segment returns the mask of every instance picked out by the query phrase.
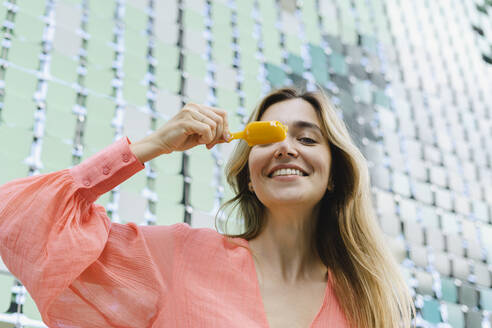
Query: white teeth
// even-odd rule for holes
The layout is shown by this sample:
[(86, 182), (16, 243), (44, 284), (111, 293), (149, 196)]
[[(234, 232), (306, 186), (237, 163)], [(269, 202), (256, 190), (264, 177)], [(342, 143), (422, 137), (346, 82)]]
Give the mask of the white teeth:
[(280, 176), (293, 175), (304, 176), (304, 175), (301, 171), (297, 169), (292, 169), (288, 168), (286, 169), (282, 169), (276, 170), (272, 173), (271, 177)]

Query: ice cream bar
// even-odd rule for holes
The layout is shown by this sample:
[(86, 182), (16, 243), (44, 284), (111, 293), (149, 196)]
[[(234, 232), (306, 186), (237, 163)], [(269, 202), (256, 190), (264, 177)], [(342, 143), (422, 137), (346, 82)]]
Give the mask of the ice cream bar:
[(272, 143), (281, 141), (285, 139), (288, 128), (284, 125), (277, 121), (255, 121), (247, 124), (244, 131), (233, 133), (231, 133), (231, 137), (229, 141), (236, 139), (243, 139), (247, 142), (249, 146)]

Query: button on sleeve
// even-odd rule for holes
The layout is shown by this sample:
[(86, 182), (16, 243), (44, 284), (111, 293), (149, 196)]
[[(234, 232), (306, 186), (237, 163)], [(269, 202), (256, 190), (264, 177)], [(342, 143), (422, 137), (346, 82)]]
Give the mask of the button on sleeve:
[(104, 175), (108, 175), (109, 174), (111, 170), (109, 166), (104, 166), (103, 169), (103, 173)]
[(130, 142), (126, 137), (121, 139), (77, 165), (70, 169), (70, 171), (75, 181), (80, 187), (79, 192), (89, 201), (95, 201), (101, 195), (109, 191), (126, 180), (145, 167), (132, 153), (129, 146)]

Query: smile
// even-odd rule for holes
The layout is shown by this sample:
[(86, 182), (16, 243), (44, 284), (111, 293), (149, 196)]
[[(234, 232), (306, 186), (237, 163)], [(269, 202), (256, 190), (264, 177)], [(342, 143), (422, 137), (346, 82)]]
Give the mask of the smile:
[(295, 175), (300, 176), (304, 176), (308, 175), (306, 174), (301, 171), (297, 169), (292, 169), (286, 168), (288, 169), (280, 169), (276, 170), (270, 174), (271, 179), (272, 178), (276, 176), (290, 176)]

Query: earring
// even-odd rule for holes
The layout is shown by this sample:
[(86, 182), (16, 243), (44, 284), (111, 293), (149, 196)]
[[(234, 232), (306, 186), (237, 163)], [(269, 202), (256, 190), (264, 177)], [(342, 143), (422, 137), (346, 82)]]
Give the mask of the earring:
[(252, 185), (252, 184), (251, 180), (248, 184), (248, 187), (251, 192), (254, 192), (254, 189)]

